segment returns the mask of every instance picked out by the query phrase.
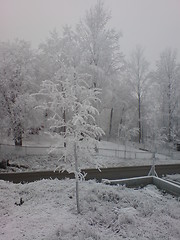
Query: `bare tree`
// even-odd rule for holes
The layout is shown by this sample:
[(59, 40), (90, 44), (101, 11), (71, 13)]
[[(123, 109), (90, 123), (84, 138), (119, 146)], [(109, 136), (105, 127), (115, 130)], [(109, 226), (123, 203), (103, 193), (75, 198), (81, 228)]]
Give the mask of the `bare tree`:
[(147, 89), (148, 84), (148, 77), (149, 71), (148, 69), (149, 65), (144, 56), (144, 51), (142, 47), (138, 46), (137, 46), (135, 50), (133, 51), (129, 60), (127, 63), (127, 81), (129, 82), (131, 89), (131, 94), (133, 95), (137, 102), (137, 110), (138, 114), (137, 118), (139, 133), (139, 138), (138, 136), (139, 143), (143, 141), (143, 103)]
[(114, 114), (113, 101), (113, 91), (115, 87), (118, 77), (118, 73), (121, 69), (123, 64), (123, 57), (120, 48), (119, 41), (121, 34), (117, 32), (112, 28), (108, 28), (108, 24), (111, 18), (110, 12), (105, 8), (103, 1), (98, 1), (86, 14), (84, 18), (77, 26), (77, 34), (79, 38), (79, 41), (82, 47), (83, 51), (84, 64), (86, 65), (86, 69), (87, 73), (91, 74), (92, 78), (91, 87), (97, 87), (102, 89), (102, 96), (101, 94), (102, 105), (96, 106), (100, 112), (104, 109), (109, 109), (109, 111), (105, 111), (110, 115), (106, 118), (110, 119), (108, 129), (106, 132), (111, 135), (113, 115)]
[(178, 114), (179, 89), (180, 85), (179, 83), (180, 71), (180, 67), (177, 62), (177, 51), (170, 49), (165, 49), (167, 50), (163, 51), (158, 62), (157, 63), (157, 68), (155, 77), (160, 86), (161, 92), (160, 90), (161, 100), (162, 121), (162, 125), (166, 130), (166, 134), (169, 142), (172, 142), (176, 134), (175, 132), (177, 132), (178, 122), (177, 123), (178, 118), (177, 114)]

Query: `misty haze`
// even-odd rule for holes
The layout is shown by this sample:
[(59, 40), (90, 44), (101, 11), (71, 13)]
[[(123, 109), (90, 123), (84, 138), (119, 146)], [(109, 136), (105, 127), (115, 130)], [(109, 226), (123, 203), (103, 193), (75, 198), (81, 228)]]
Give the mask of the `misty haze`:
[(176, 0), (91, 0), (58, 0), (48, 1), (38, 0), (0, 0), (0, 192), (0, 240), (31, 240), (61, 240), (152, 239), (180, 239), (180, 76), (180, 2)]

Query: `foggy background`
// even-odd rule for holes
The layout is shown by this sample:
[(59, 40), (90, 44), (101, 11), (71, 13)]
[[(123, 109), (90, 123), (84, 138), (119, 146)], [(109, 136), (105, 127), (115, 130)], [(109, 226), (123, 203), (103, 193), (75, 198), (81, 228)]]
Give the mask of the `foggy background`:
[[(176, 48), (179, 53), (180, 47), (180, 0), (104, 0), (105, 6), (111, 13), (112, 18), (110, 22), (113, 28), (122, 33), (123, 35), (120, 41), (121, 49), (126, 56), (138, 44), (145, 48), (145, 54), (147, 58), (151, 63), (155, 63), (160, 53), (164, 49), (167, 47), (171, 47)], [(96, 3), (96, 0), (0, 0), (0, 41), (14, 40), (14, 38), (18, 38), (30, 41), (33, 47), (37, 47), (39, 43), (43, 41), (48, 37), (49, 31), (51, 31), (55, 28), (59, 33), (65, 24), (71, 25), (73, 27), (80, 19), (84, 17), (86, 10)]]

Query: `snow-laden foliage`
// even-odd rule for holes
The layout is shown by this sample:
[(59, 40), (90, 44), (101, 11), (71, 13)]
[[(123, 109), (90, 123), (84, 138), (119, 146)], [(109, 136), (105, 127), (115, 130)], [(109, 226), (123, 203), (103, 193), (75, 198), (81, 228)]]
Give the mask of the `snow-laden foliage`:
[[(100, 125), (106, 133), (106, 135), (110, 137), (112, 134), (112, 129), (115, 129), (114, 124), (112, 127), (112, 120), (114, 119), (113, 112), (113, 107), (115, 107), (115, 103), (114, 99), (116, 94), (116, 89), (118, 85), (119, 79), (119, 74), (122, 70), (124, 62), (124, 57), (120, 50), (120, 46), (119, 42), (121, 34), (114, 29), (109, 27), (109, 23), (111, 18), (110, 12), (106, 9), (103, 1), (99, 0), (96, 4), (87, 11), (84, 17), (77, 26), (76, 30), (77, 34), (77, 38), (82, 48), (82, 52), (85, 65), (85, 71), (92, 76), (91, 85), (102, 89), (102, 94), (100, 97), (102, 104), (97, 107), (100, 113), (99, 120)], [(106, 112), (106, 117), (108, 123), (106, 125), (104, 118), (104, 112)], [(113, 131), (117, 132), (117, 128)]]
[[(1, 141), (7, 136), (17, 144), (21, 146), (23, 138), (27, 138), (31, 134), (39, 134), (42, 129), (47, 130), (51, 124), (51, 131), (58, 132), (62, 132), (69, 131), (71, 127), (63, 125), (63, 120), (67, 124), (75, 108), (88, 108), (84, 112), (89, 112), (88, 123), (96, 121), (106, 134), (106, 138), (116, 137), (124, 131), (128, 131), (138, 127), (139, 131), (139, 138), (132, 136), (130, 141), (137, 141), (143, 144), (149, 145), (149, 150), (155, 138), (159, 146), (161, 141), (170, 142), (171, 146), (180, 140), (179, 122), (180, 122), (179, 94), (180, 86), (179, 82), (180, 74), (180, 68), (178, 60), (177, 52), (172, 49), (167, 49), (160, 55), (156, 66), (149, 75), (149, 64), (145, 57), (142, 47), (137, 47), (130, 57), (125, 56), (121, 53), (120, 44), (121, 34), (116, 31), (110, 24), (111, 16), (110, 12), (102, 0), (98, 0), (96, 4), (90, 8), (72, 30), (70, 26), (64, 26), (62, 34), (60, 34), (54, 29), (50, 34), (50, 36), (39, 45), (38, 49), (32, 50), (28, 42), (18, 40), (11, 42), (0, 42), (0, 127)], [(61, 91), (61, 103), (64, 107), (61, 111), (62, 122), (57, 120), (58, 116), (53, 114), (48, 105), (44, 107), (44, 111), (38, 112), (36, 107), (50, 101), (47, 94), (43, 93), (45, 97), (36, 97), (36, 102), (31, 94), (36, 94), (39, 90), (42, 83), (51, 89), (55, 96), (57, 91)], [(78, 84), (80, 85), (80, 89), (86, 94), (86, 89), (91, 89), (101, 88), (101, 94), (97, 96), (101, 99), (101, 104), (97, 99), (93, 104), (89, 97), (82, 103), (84, 96), (79, 93)], [(74, 116), (73, 123), (83, 122), (83, 114), (80, 110), (81, 114)], [(76, 77), (79, 82), (76, 87), (76, 97), (74, 94), (75, 84), (70, 91), (69, 85)], [(74, 109), (66, 111), (68, 107), (69, 103), (74, 101), (77, 105)], [(54, 110), (60, 106), (54, 102), (51, 106)], [(53, 124), (47, 121), (51, 116)], [(63, 84), (57, 83), (59, 79)], [(97, 114), (95, 108), (99, 111), (99, 115)], [(78, 100), (82, 104), (78, 106)], [(68, 87), (68, 92), (64, 93)], [(123, 131), (118, 131), (123, 127)], [(122, 134), (121, 139), (124, 138)]]
[[(79, 204), (78, 195), (78, 179), (83, 177), (81, 172), (82, 162), (87, 162), (92, 160), (92, 154), (97, 148), (96, 143), (98, 138), (104, 133), (102, 129), (96, 125), (96, 116), (98, 113), (96, 106), (100, 101), (98, 97), (100, 90), (89, 85), (91, 81), (92, 76), (84, 71), (84, 60), (80, 54), (81, 53), (81, 49), (78, 44), (76, 36), (69, 28), (64, 28), (64, 37), (60, 40), (63, 42), (63, 48), (59, 53), (59, 59), (58, 66), (51, 79), (43, 81), (40, 92), (37, 95), (44, 98), (44, 104), (39, 105), (39, 108), (46, 110), (48, 109), (49, 128), (51, 135), (58, 135), (59, 139), (55, 151), (59, 148), (63, 138), (64, 142), (64, 146), (61, 150), (61, 157), (59, 160), (59, 170), (65, 170), (75, 173), (76, 181), (77, 205)], [(51, 152), (55, 152), (53, 148)], [(79, 212), (79, 206), (77, 206), (78, 211)]]
[[(41, 95), (42, 97), (46, 97), (47, 102), (39, 107), (50, 110), (49, 122), (51, 135), (56, 135), (60, 141), (52, 151), (57, 151), (57, 147), (62, 147), (62, 139), (64, 139), (64, 149), (60, 150), (63, 155), (59, 161), (59, 166), (61, 170), (66, 170), (74, 172), (74, 144), (76, 144), (78, 158), (80, 158), (80, 161), (86, 162), (90, 159), (94, 150), (96, 146), (96, 139), (103, 134), (103, 132), (100, 127), (97, 126), (95, 117), (98, 113), (97, 109), (93, 105), (93, 103), (97, 103), (99, 100), (98, 98), (99, 90), (94, 88), (89, 88), (85, 80), (91, 76), (82, 74), (78, 74), (75, 69), (72, 68), (67, 71), (64, 76), (62, 81), (61, 79), (60, 71), (59, 74), (60, 76), (56, 75), (56, 79), (53, 81), (49, 81), (47, 80), (43, 82), (42, 87), (38, 95)], [(78, 166), (78, 172), (81, 168), (81, 165)]]
[[(0, 46), (0, 95), (1, 105), (0, 103), (1, 118), (4, 124), (0, 127), (7, 129), (9, 134), (12, 132), (14, 140), (16, 145), (22, 145), (22, 135), (31, 125), (36, 123), (33, 120), (33, 112), (32, 110), (35, 103), (30, 95), (37, 87), (35, 84), (35, 78), (33, 74), (33, 54), (29, 43), (24, 41), (17, 40), (12, 43), (1, 43)], [(31, 116), (29, 115), (31, 111)]]
[(180, 67), (178, 63), (177, 62), (177, 52), (172, 50), (173, 49), (165, 49), (161, 54), (158, 62), (157, 63), (157, 67), (155, 75), (156, 80), (158, 83), (160, 87), (160, 93), (159, 91), (161, 98), (160, 105), (161, 117), (161, 121), (164, 129), (164, 133), (167, 137), (169, 142), (176, 140), (176, 142), (179, 138), (179, 132), (178, 128), (179, 124), (178, 125), (179, 119), (179, 92), (180, 86), (179, 82), (180, 72)]

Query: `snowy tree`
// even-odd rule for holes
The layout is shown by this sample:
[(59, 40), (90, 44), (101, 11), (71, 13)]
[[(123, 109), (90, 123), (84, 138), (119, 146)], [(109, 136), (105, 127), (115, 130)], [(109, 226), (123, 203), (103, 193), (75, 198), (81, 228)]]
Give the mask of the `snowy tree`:
[(166, 129), (165, 133), (167, 137), (169, 142), (172, 142), (178, 131), (179, 119), (178, 115), (179, 107), (179, 92), (180, 86), (179, 82), (180, 72), (180, 67), (178, 63), (177, 62), (177, 52), (172, 50), (173, 49), (167, 49), (160, 55), (160, 59), (157, 63), (157, 69), (155, 74), (155, 78), (157, 82), (160, 86), (161, 105), (162, 121), (162, 126)]
[[(100, 93), (99, 89), (90, 87), (87, 83), (92, 81), (92, 77), (90, 74), (84, 73), (84, 68), (83, 61), (81, 57), (81, 50), (76, 39), (76, 35), (68, 28), (65, 27), (63, 37), (61, 38), (63, 45), (62, 51), (59, 52), (61, 57), (59, 63), (59, 67), (51, 79), (43, 81), (40, 92), (35, 96), (40, 96), (45, 99), (44, 104), (42, 104), (38, 107), (45, 109), (49, 109), (49, 118), (50, 132), (52, 136), (56, 136), (59, 140), (56, 147), (52, 149), (52, 153), (58, 151), (58, 147), (61, 146), (64, 141), (64, 147), (61, 151), (61, 157), (59, 160), (59, 170), (66, 170), (75, 174), (76, 182), (77, 209), (80, 213), (79, 200), (79, 194), (78, 185), (79, 179), (83, 177), (81, 169), (89, 164), (93, 164), (92, 152), (93, 153), (97, 143), (97, 138), (103, 134), (102, 129), (97, 126), (95, 118), (98, 113), (97, 109), (93, 105), (99, 102), (98, 96)], [(63, 129), (63, 131), (54, 131), (54, 129)]]
[[(50, 34), (49, 38), (47, 38), (45, 42), (40, 44), (39, 49), (37, 60), (37, 65), (40, 66), (39, 77), (41, 80), (41, 82), (46, 79), (51, 79), (52, 81), (56, 81), (58, 75), (62, 82), (65, 81), (66, 77), (67, 77), (67, 73), (66, 69), (67, 69), (71, 66), (77, 67), (76, 66), (79, 62), (79, 57), (81, 54), (80, 47), (77, 52), (77, 47), (73, 47), (78, 44), (77, 43), (76, 38), (77, 38), (75, 34), (71, 29), (70, 27), (66, 26), (65, 26), (63, 30), (63, 32), (62, 36), (59, 35), (56, 30), (53, 30)], [(66, 109), (65, 107), (63, 111), (62, 109), (61, 115), (63, 118), (65, 123), (67, 118), (66, 113)], [(49, 113), (47, 109), (43, 109), (46, 114), (46, 118), (48, 118)], [(65, 133), (66, 129), (66, 125), (60, 129)], [(63, 91), (63, 85), (61, 85), (61, 91)], [(64, 147), (66, 145), (65, 141), (64, 143)]]
[[(39, 45), (39, 48), (36, 57), (36, 75), (39, 81), (39, 85), (41, 85), (44, 80), (50, 80), (54, 81), (54, 80), (58, 74), (58, 73), (61, 69), (61, 80), (65, 79), (64, 78), (62, 69), (64, 68), (62, 53), (64, 48), (62, 38), (55, 29), (51, 31), (49, 37), (43, 42)], [(48, 108), (46, 109), (42, 109), (44, 110), (40, 112), (44, 116), (43, 123), (44, 121), (45, 131), (47, 127), (48, 129), (48, 120), (50, 112), (49, 112)], [(38, 102), (38, 105), (41, 104), (41, 99), (37, 98)], [(65, 111), (61, 114), (64, 114), (64, 121), (66, 117), (65, 115)], [(61, 129), (65, 132), (65, 127)]]
[(29, 94), (33, 92), (36, 86), (34, 86), (35, 84), (33, 76), (33, 54), (29, 43), (24, 41), (17, 40), (11, 43), (9, 42), (5, 43), (5, 42), (0, 43), (0, 90), (1, 106), (0, 108), (3, 113), (1, 116), (1, 120), (10, 131), (12, 130), (15, 145), (22, 145), (22, 137), (25, 127), (27, 124), (26, 120), (30, 117), (30, 112), (34, 103), (33, 104), (33, 99), (29, 97)]
[(52, 30), (54, 31), (51, 31), (47, 39), (40, 44), (37, 52), (36, 59), (36, 68), (37, 66), (36, 73), (41, 85), (43, 80), (47, 79), (51, 79), (59, 69), (60, 64), (61, 60), (62, 44), (62, 40), (56, 29)]
[(122, 67), (123, 63), (123, 57), (120, 48), (119, 41), (121, 34), (117, 33), (114, 29), (108, 28), (108, 24), (110, 20), (110, 13), (105, 9), (103, 1), (97, 1), (97, 4), (88, 11), (87, 12), (84, 19), (77, 25), (76, 31), (78, 36), (79, 42), (83, 50), (83, 56), (86, 72), (93, 76), (90, 84), (92, 88), (97, 87), (102, 89), (102, 93), (101, 97), (102, 101), (102, 105), (97, 107), (100, 112), (104, 109), (109, 109), (110, 122), (109, 123), (109, 132), (111, 135), (111, 130), (113, 114), (113, 99), (114, 95), (113, 91), (116, 85), (116, 81), (118, 78), (118, 74)]
[[(119, 80), (116, 85), (116, 88), (114, 88), (114, 107), (116, 110), (116, 114), (114, 114), (114, 118), (113, 125), (114, 131), (118, 137), (118, 139), (124, 139), (123, 129), (127, 129), (128, 131), (131, 129), (136, 128), (135, 117), (135, 111), (136, 107), (135, 106), (134, 95), (132, 94), (132, 90), (128, 80), (127, 79), (127, 68), (124, 68), (126, 69), (120, 73), (122, 74), (119, 74)], [(132, 134), (132, 136), (131, 140), (135, 140), (135, 139)]]
[[(73, 32), (70, 27), (64, 27), (63, 37), (60, 37), (56, 30), (52, 31), (49, 38), (44, 43), (40, 44), (37, 62), (37, 70), (40, 81), (47, 79), (53, 79), (61, 68), (62, 62), (67, 68), (70, 64), (75, 67), (80, 60), (81, 62), (81, 73), (88, 74), (92, 76), (87, 83), (91, 89), (97, 87), (102, 89), (101, 99), (102, 105), (96, 102), (95, 105), (100, 113), (103, 109), (107, 109), (108, 114), (109, 124), (107, 132), (111, 133), (112, 125), (114, 97), (113, 89), (116, 89), (118, 74), (122, 67), (123, 58), (119, 48), (119, 41), (120, 35), (113, 29), (108, 29), (108, 23), (110, 19), (110, 14), (106, 10), (102, 1), (98, 1), (96, 5), (87, 12), (84, 19), (79, 23)], [(73, 54), (73, 58), (67, 58), (71, 51)], [(78, 49), (73, 47), (75, 43), (78, 47)], [(64, 112), (64, 120), (66, 117), (66, 112)], [(61, 72), (61, 77), (64, 78)]]
[(127, 80), (131, 89), (130, 91), (132, 95), (136, 100), (137, 104), (136, 105), (137, 112), (138, 114), (137, 118), (139, 133), (139, 138), (138, 136), (139, 143), (144, 141), (143, 140), (143, 102), (149, 85), (148, 76), (149, 72), (148, 67), (149, 65), (144, 56), (143, 50), (141, 46), (137, 46), (135, 50), (133, 51), (129, 60), (127, 63)]
[(159, 92), (156, 90), (160, 88), (159, 87), (157, 84), (153, 84), (155, 85), (150, 89), (149, 88), (149, 93), (150, 97), (148, 96), (147, 95), (147, 100), (149, 103), (149, 105), (147, 105), (147, 111), (145, 120), (146, 124), (146, 135), (147, 133), (146, 139), (146, 143), (148, 147), (148, 149), (155, 153), (162, 147), (163, 147), (167, 139), (166, 135), (164, 133), (164, 129), (162, 125), (161, 124), (161, 109), (160, 111), (161, 106), (159, 100)]
[[(83, 166), (82, 162), (89, 162), (93, 149), (96, 145), (96, 141), (95, 138), (104, 133), (95, 123), (95, 115), (99, 113), (96, 108), (91, 104), (95, 101), (98, 101), (97, 95), (99, 90), (95, 89), (89, 89), (84, 79), (88, 77), (78, 74), (72, 67), (71, 72), (68, 70), (67, 78), (63, 82), (60, 77), (55, 81), (44, 81), (40, 93), (41, 94), (49, 99), (47, 103), (51, 112), (51, 128), (59, 128), (66, 127), (65, 137), (66, 141), (66, 146), (64, 149), (63, 154), (60, 160), (60, 164), (59, 166), (60, 170), (66, 170), (69, 172), (74, 172), (76, 180), (77, 202), (77, 206), (78, 212), (80, 211), (79, 207), (78, 192), (78, 181), (81, 176), (81, 169)], [(65, 110), (69, 114), (69, 118), (65, 123), (61, 113)], [(59, 135), (60, 143), (61, 145), (62, 141), (61, 136)], [(57, 136), (57, 132), (53, 134)]]

